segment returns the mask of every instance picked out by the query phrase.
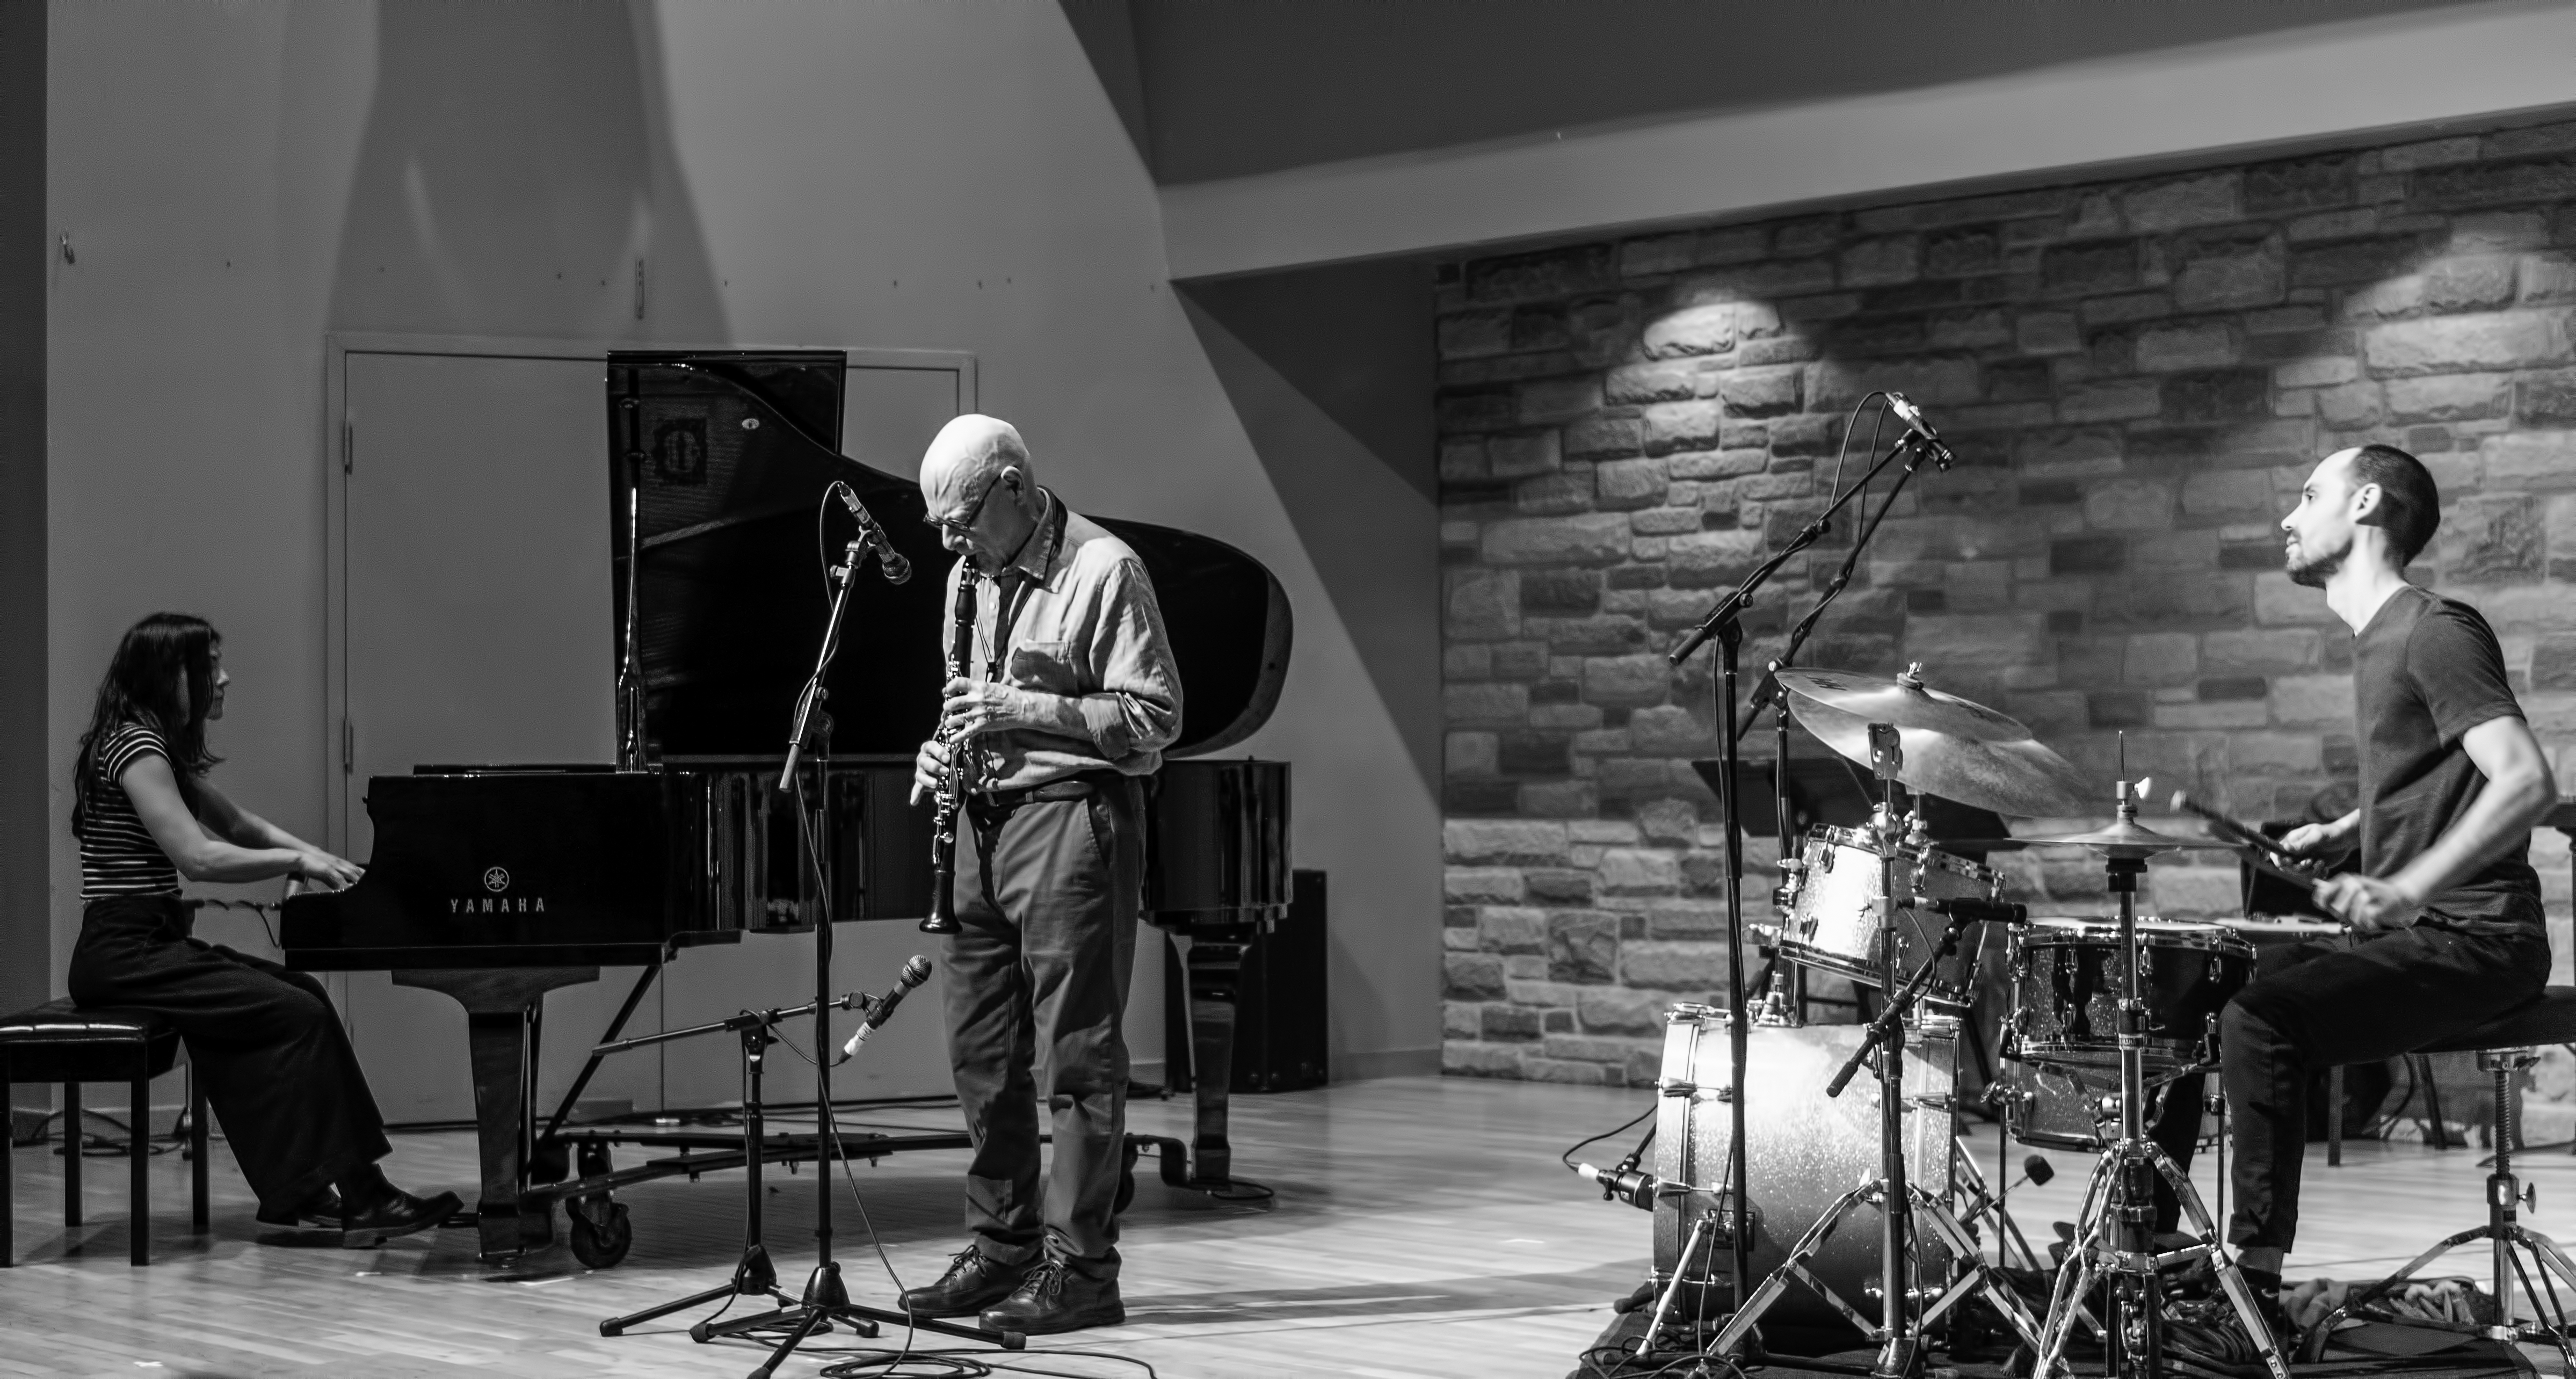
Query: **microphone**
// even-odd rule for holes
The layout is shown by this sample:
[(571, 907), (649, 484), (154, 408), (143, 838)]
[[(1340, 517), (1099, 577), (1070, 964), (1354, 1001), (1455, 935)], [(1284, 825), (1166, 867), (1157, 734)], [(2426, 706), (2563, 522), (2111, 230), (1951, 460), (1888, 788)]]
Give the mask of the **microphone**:
[(1653, 1210), (1662, 1186), (1655, 1176), (1631, 1169), (1602, 1169), (1587, 1163), (1579, 1163), (1574, 1169), (1578, 1176), (1602, 1187), (1604, 1200), (1622, 1200), (1642, 1210)]
[(926, 959), (916, 954), (908, 960), (899, 974), (897, 985), (872, 1003), (868, 1015), (844, 1046), (835, 1062), (835, 1066), (848, 1061), (856, 1055), (875, 1029), (885, 1023), (907, 993), (927, 980), (932, 972), (932, 964)]
[(2028, 908), (2021, 903), (1967, 898), (1942, 900), (1918, 895), (1913, 898), (1912, 908), (1926, 909), (1949, 916), (1975, 921), (2022, 925), (2028, 921)]
[(1914, 404), (1902, 394), (1890, 391), (1883, 394), (1889, 412), (1906, 425), (1909, 431), (1925, 443), (1938, 468), (1946, 471), (1950, 466), (1953, 457), (1947, 447), (1941, 443), (1937, 431)]
[(877, 554), (883, 574), (890, 583), (901, 584), (908, 581), (912, 572), (909, 562), (895, 550), (889, 538), (847, 484), (836, 483), (835, 488), (841, 500), (870, 541)]

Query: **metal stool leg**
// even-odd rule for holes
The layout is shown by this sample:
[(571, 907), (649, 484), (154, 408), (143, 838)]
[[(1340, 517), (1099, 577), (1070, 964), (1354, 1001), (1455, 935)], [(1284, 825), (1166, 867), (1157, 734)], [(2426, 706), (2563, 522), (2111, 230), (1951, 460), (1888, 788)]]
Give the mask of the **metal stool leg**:
[(130, 1167), (129, 1211), (130, 1265), (137, 1267), (148, 1265), (150, 1227), (148, 1170), (150, 1155), (149, 1114), (149, 1078), (140, 1069), (130, 1083), (129, 1112), (131, 1123), (128, 1135)]
[(194, 1233), (205, 1234), (210, 1230), (209, 1201), (209, 1134), (202, 1088), (195, 1077), (192, 1062), (186, 1069), (186, 1112), (189, 1123), (188, 1135), (192, 1202), (191, 1226)]
[(2342, 1064), (2329, 1068), (2328, 1079), (2326, 1123), (2327, 1127), (2327, 1166), (2341, 1166), (2343, 1154), (2343, 1114), (2345, 1073)]
[(64, 1219), (67, 1229), (81, 1225), (81, 1100), (80, 1085), (76, 1080), (63, 1083), (64, 1199)]
[[(13, 1267), (14, 1260), (14, 1106), (10, 1109), (10, 1122), (5, 1135), (0, 1135), (0, 1268)], [(8, 1099), (13, 1092), (14, 1084), (10, 1079), (5, 1056), (0, 1054), (0, 1099)]]

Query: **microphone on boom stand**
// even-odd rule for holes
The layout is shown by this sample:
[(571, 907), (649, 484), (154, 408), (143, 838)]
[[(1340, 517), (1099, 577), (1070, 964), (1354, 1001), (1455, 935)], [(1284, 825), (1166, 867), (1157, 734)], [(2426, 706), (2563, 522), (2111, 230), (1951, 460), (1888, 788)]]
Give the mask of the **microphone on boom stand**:
[(1905, 424), (1909, 432), (1920, 441), (1939, 469), (1945, 472), (1951, 467), (1954, 458), (1948, 448), (1941, 442), (1937, 431), (1914, 404), (1902, 394), (1893, 391), (1884, 393), (1887, 410)]
[(908, 960), (899, 974), (897, 985), (871, 1004), (867, 1017), (846, 1043), (834, 1061), (835, 1066), (854, 1058), (874, 1030), (884, 1024), (908, 992), (924, 983), (932, 973), (932, 966), (926, 958), (916, 955)]
[(889, 538), (848, 485), (836, 481), (834, 486), (839, 497), (877, 553), (882, 572), (890, 583), (902, 584), (908, 581), (912, 572), (908, 560), (896, 552)]

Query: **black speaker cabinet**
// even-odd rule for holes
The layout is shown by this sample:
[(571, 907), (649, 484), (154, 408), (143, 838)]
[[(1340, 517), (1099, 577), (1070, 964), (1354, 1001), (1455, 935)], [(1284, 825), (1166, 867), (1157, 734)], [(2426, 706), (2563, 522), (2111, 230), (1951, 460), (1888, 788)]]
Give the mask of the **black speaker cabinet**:
[[(1293, 899), (1286, 915), (1272, 931), (1258, 935), (1241, 960), (1230, 1093), (1261, 1093), (1324, 1086), (1329, 1075), (1326, 970), (1327, 875), (1323, 870), (1299, 870), (1293, 873)], [(1165, 941), (1166, 1084), (1175, 1093), (1193, 1090), (1187, 980), (1173, 944)]]

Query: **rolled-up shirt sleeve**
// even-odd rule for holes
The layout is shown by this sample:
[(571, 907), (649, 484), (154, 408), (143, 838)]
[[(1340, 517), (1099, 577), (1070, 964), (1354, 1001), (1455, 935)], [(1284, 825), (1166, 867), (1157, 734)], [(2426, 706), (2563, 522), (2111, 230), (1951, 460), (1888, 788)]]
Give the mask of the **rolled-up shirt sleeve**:
[(1103, 582), (1089, 651), (1092, 672), (1101, 688), (1078, 698), (1079, 712), (1102, 758), (1115, 763), (1141, 753), (1158, 752), (1178, 737), (1182, 719), (1181, 682), (1152, 585), (1140, 562), (1130, 556), (1116, 561)]

